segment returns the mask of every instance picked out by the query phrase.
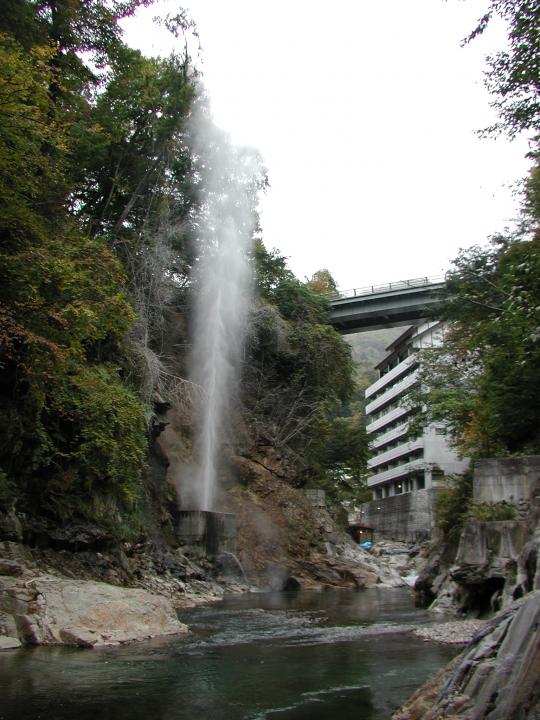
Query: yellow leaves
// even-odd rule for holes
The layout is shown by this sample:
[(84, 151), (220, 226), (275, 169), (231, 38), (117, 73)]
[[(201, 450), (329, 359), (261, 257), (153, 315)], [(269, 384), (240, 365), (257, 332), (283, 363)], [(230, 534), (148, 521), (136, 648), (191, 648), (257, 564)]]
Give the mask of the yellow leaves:
[(104, 128), (100, 123), (96, 122), (94, 122), (94, 123), (86, 128), (87, 132), (90, 134), (98, 135), (102, 135), (106, 134), (106, 132)]

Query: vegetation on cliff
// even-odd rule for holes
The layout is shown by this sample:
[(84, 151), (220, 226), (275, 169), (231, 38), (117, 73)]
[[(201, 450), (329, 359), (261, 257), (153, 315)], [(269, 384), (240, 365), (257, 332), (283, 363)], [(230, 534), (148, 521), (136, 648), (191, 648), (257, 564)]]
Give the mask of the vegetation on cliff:
[[(189, 309), (188, 274), (197, 257), (197, 220), (204, 211), (189, 138), (191, 113), (208, 111), (199, 79), (185, 52), (165, 58), (147, 58), (122, 42), (121, 20), (151, 0), (89, 0), (6, 0), (0, 20), (0, 498), (1, 509), (48, 516), (55, 522), (87, 517), (118, 526), (122, 518), (137, 517), (146, 465), (148, 438), (160, 430), (154, 418), (154, 402), (179, 404), (183, 413), (190, 413), (182, 381)], [(340, 407), (353, 390), (350, 350), (328, 323), (328, 304), (318, 287), (330, 281), (323, 271), (311, 286), (297, 281), (278, 252), (268, 252), (259, 237), (254, 250), (259, 299), (252, 315), (252, 329), (246, 355), (243, 401), (245, 422), (254, 438), (289, 450), (306, 473), (302, 481), (322, 482), (330, 470), (345, 479), (356, 472), (357, 450), (364, 443), (360, 417), (339, 418)], [(191, 31), (191, 22), (183, 12), (162, 21), (174, 35)], [(179, 342), (172, 358), (167, 333), (177, 333)], [(252, 206), (256, 213), (256, 194), (266, 183), (262, 167)], [(344, 444), (350, 460), (341, 458)]]
[(259, 293), (259, 303), (253, 315), (249, 362), (246, 371), (246, 404), (252, 427), (256, 428), (258, 435), (274, 447), (286, 448), (296, 454), (303, 468), (303, 482), (325, 488), (334, 500), (356, 497), (362, 488), (367, 450), (367, 443), (362, 412), (352, 405), (344, 406), (353, 396), (355, 390), (354, 371), (350, 348), (329, 324), (329, 301), (325, 294), (336, 287), (328, 271), (321, 271), (305, 284), (294, 277), (277, 251), (269, 252), (258, 242), (255, 252)]

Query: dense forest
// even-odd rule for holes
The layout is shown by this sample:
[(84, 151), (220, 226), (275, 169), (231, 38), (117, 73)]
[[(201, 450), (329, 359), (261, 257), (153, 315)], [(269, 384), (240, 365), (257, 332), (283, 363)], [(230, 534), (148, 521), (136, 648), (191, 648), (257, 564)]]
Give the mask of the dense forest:
[[(173, 406), (189, 417), (189, 395), (185, 378), (185, 355), (190, 342), (191, 270), (198, 258), (200, 220), (206, 209), (195, 162), (212, 162), (191, 141), (194, 114), (210, 115), (201, 79), (185, 51), (163, 58), (145, 57), (122, 40), (121, 22), (149, 0), (89, 0), (5, 0), (0, 21), (0, 233), (0, 508), (5, 512), (46, 517), (57, 523), (84, 518), (112, 526), (121, 536), (139, 532), (152, 443), (162, 428), (155, 409)], [(325, 484), (335, 494), (352, 492), (362, 479), (366, 450), (361, 410), (344, 412), (342, 405), (356, 389), (349, 347), (328, 324), (328, 304), (323, 295), (333, 281), (324, 271), (305, 284), (295, 279), (278, 250), (267, 251), (259, 228), (253, 236), (252, 262), (256, 272), (257, 297), (252, 313), (244, 367), (242, 426), (252, 444), (264, 442), (285, 450), (302, 469), (302, 483)], [(190, 19), (183, 12), (159, 20), (176, 38), (194, 31)], [(253, 190), (253, 214), (267, 180), (261, 166)]]

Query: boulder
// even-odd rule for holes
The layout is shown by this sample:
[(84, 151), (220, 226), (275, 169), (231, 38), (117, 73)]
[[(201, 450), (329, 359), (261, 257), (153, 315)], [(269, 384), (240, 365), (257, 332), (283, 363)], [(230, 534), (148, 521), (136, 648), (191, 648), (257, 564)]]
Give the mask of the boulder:
[(0, 651), (3, 650), (15, 649), (20, 648), (22, 644), (18, 638), (7, 636), (0, 636)]
[(0, 616), (4, 618), (3, 627), (12, 633), (15, 628), (18, 639), (25, 644), (42, 645), (71, 645), (85, 647), (96, 647), (146, 639), (157, 636), (179, 634), (187, 631), (187, 627), (179, 622), (171, 604), (166, 598), (152, 594), (143, 589), (118, 587), (99, 582), (69, 579), (54, 575), (47, 574), (24, 579), (7, 576), (0, 577)]
[(22, 576), (24, 573), (24, 568), (21, 564), (10, 559), (0, 558), (0, 575), (17, 576)]
[(540, 714), (540, 590), (526, 596), (485, 624), (462, 654), (443, 672), (420, 688), (393, 716), (393, 720), (459, 720), (509, 720), (513, 718), (524, 720), (536, 720)]

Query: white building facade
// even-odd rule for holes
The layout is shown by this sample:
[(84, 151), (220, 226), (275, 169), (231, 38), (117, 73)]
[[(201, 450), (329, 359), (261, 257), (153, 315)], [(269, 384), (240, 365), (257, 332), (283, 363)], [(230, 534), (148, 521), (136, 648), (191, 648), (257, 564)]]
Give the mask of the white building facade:
[(366, 413), (368, 437), (372, 456), (368, 463), (368, 486), (373, 490), (373, 501), (380, 501), (390, 497), (439, 487), (445, 484), (445, 476), (464, 473), (468, 466), (468, 460), (460, 458), (448, 444), (443, 427), (429, 426), (419, 436), (411, 437), (409, 429), (411, 419), (419, 410), (413, 407), (407, 399), (408, 393), (418, 381), (418, 351), (424, 348), (440, 346), (444, 340), (444, 323), (432, 320), (410, 327), (387, 348), (388, 355), (378, 364), (379, 379), (366, 390)]

